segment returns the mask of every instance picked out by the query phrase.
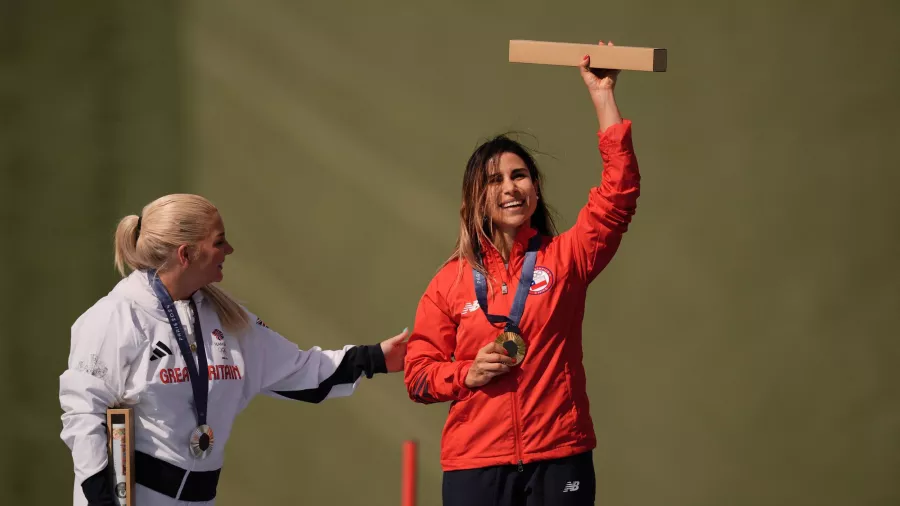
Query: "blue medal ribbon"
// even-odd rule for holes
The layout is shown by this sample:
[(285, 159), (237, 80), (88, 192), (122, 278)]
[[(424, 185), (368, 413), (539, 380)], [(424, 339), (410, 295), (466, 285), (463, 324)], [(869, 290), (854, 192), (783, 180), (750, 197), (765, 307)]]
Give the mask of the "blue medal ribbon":
[(530, 240), (526, 251), (519, 283), (509, 316), (493, 315), (488, 312), (487, 293), (487, 283), (483, 274), (474, 268), (473, 273), (476, 295), (480, 307), (490, 323), (505, 323), (505, 330), (521, 335), (521, 331), (518, 327), (523, 314), (526, 300), (532, 284), (537, 251), (541, 241), (540, 235), (535, 235)]
[[(155, 271), (149, 271), (148, 277), (154, 292), (162, 305), (176, 338), (180, 350), (185, 359), (193, 392), (194, 402), (199, 429), (206, 426), (208, 398), (208, 370), (207, 359), (197, 310), (193, 299), (190, 300), (190, 305), (194, 318), (194, 332), (197, 342), (197, 364), (195, 364), (186, 335), (173, 300)], [(205, 443), (200, 443), (200, 450), (205, 452), (211, 445), (211, 440), (207, 439)]]

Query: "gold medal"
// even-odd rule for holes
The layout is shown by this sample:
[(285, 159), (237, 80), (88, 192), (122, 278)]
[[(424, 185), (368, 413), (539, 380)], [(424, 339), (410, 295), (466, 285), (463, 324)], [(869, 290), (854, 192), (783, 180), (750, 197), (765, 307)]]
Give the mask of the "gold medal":
[(526, 346), (522, 336), (515, 332), (510, 330), (506, 330), (498, 336), (495, 342), (500, 345), (506, 350), (508, 355), (516, 360), (513, 365), (519, 365), (525, 357), (526, 351)]

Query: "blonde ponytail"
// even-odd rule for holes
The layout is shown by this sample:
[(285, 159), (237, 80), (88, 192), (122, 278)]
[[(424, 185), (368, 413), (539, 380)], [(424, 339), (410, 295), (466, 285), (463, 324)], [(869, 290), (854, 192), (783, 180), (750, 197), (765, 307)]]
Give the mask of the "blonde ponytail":
[(137, 244), (139, 231), (138, 226), (140, 219), (137, 215), (130, 215), (121, 219), (116, 229), (114, 241), (114, 263), (117, 270), (122, 276), (126, 276), (126, 267), (132, 270), (138, 270), (138, 265)]
[[(160, 198), (145, 206), (140, 216), (130, 215), (121, 219), (115, 233), (115, 267), (124, 278), (128, 271), (152, 269), (163, 272), (173, 251), (183, 244), (195, 244), (203, 240), (208, 234), (211, 221), (218, 213), (217, 208), (202, 196), (187, 194), (172, 194)], [(238, 331), (250, 325), (249, 316), (243, 308), (220, 288), (210, 284), (200, 289), (210, 298), (224, 327), (229, 330)]]

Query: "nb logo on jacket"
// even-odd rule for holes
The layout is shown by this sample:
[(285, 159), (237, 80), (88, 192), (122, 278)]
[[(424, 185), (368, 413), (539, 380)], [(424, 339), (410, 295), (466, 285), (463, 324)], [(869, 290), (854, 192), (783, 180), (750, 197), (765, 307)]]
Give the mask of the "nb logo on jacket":
[(481, 308), (477, 300), (471, 302), (467, 302), (464, 306), (461, 312), (461, 315), (464, 315), (475, 312)]

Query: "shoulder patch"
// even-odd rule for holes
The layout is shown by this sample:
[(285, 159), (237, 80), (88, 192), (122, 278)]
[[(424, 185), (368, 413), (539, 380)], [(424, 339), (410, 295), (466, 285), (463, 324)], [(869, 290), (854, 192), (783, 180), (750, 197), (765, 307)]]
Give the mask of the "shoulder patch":
[(258, 317), (257, 316), (256, 323), (256, 324), (266, 328), (269, 328), (267, 324), (264, 322)]

